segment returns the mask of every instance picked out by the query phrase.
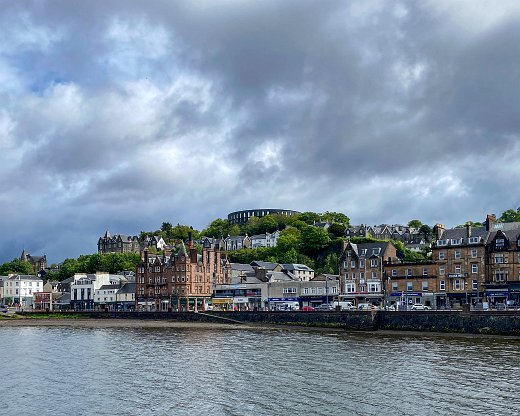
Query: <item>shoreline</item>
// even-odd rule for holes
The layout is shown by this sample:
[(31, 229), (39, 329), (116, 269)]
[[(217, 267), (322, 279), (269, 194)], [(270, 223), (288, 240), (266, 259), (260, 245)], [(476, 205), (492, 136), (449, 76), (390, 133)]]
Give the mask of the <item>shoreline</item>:
[(450, 332), (405, 331), (393, 330), (381, 330), (371, 331), (349, 330), (343, 328), (331, 327), (288, 325), (279, 324), (229, 323), (195, 322), (185, 322), (174, 320), (128, 319), (104, 319), (82, 318), (73, 319), (61, 318), (45, 318), (41, 319), (25, 318), (0, 319), (0, 329), (11, 327), (66, 327), (99, 329), (108, 328), (153, 329), (186, 329), (209, 330), (236, 330), (269, 331), (291, 331), (327, 333), (337, 335), (353, 335), (370, 337), (374, 336), (407, 337), (462, 338), (493, 339), (501, 339), (520, 340), (520, 336), (510, 335), (477, 334)]

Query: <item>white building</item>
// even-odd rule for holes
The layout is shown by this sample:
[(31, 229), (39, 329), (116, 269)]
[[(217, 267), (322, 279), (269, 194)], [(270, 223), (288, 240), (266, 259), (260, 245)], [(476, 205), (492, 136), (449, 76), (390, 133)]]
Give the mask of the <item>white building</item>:
[(95, 274), (84, 274), (78, 273), (74, 275), (74, 280), (71, 284), (71, 308), (74, 309), (85, 310), (94, 309), (95, 305), (95, 297), (97, 292), (102, 286), (109, 285), (118, 285), (122, 282), (126, 282), (127, 280), (123, 275), (114, 275), (103, 272), (98, 272)]
[(314, 278), (314, 270), (303, 264), (282, 264), (283, 270), (292, 273), (298, 280), (303, 281), (309, 281)]
[(33, 308), (33, 295), (34, 293), (43, 291), (43, 280), (37, 276), (29, 275), (9, 274), (7, 279), (4, 283), (4, 299), (6, 304), (19, 304), (21, 308)]
[(251, 244), (252, 248), (267, 247), (276, 247), (278, 239), (280, 235), (280, 231), (274, 231), (276, 232), (256, 235), (251, 236)]

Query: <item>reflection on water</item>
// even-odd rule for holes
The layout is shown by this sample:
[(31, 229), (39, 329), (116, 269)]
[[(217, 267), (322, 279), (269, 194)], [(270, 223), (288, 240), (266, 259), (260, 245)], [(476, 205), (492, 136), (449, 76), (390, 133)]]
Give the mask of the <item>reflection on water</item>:
[(0, 343), (2, 350), (0, 407), (5, 415), (80, 414), (113, 415), (276, 415), (296, 414), (429, 415), (520, 414), (520, 378), (520, 341), (515, 339), (467, 338), (307, 332), (283, 330), (253, 331), (249, 330), (86, 328), (54, 327), (0, 327)]

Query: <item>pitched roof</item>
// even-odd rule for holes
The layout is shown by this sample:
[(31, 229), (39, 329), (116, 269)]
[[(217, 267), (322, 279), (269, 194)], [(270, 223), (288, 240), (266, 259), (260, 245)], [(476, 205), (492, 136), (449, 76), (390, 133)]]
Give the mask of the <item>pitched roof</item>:
[(297, 271), (314, 271), (311, 268), (303, 264), (282, 264), (283, 269), (285, 270), (292, 271), (296, 270)]
[(488, 232), (484, 226), (480, 227), (471, 227), (469, 236), (468, 235), (468, 231), (467, 227), (462, 227), (447, 229), (443, 232), (440, 239), (443, 240), (449, 240), (447, 244), (451, 244), (452, 239), (458, 240), (462, 239), (463, 243), (467, 243), (469, 237), (476, 237), (480, 237), (482, 242), (486, 239)]
[(131, 282), (124, 284), (118, 292), (118, 294), (124, 294), (131, 293), (135, 293), (136, 289), (136, 283), (132, 282)]
[(273, 270), (280, 264), (278, 263), (269, 262), (259, 261), (254, 261), (249, 264), (254, 267), (259, 267), (263, 268), (267, 270)]
[(252, 266), (248, 264), (232, 263), (230, 263), (231, 268), (232, 270), (241, 271), (248, 271), (253, 272), (254, 270)]

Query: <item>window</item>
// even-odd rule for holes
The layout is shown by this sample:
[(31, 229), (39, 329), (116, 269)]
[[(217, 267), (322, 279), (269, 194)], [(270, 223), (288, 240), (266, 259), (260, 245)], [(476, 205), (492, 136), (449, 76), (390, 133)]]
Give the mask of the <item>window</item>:
[(478, 273), (478, 264), (474, 263), (471, 266), (472, 273), (474, 274)]
[(449, 240), (437, 240), (437, 245), (439, 246), (443, 246), (447, 245), (448, 241)]
[(443, 266), (439, 266), (439, 275), (444, 275), (445, 273), (445, 267)]
[(397, 271), (398, 270), (394, 269), (392, 271), (392, 276), (395, 277), (397, 276)]
[(413, 289), (413, 282), (407, 282), (407, 291), (412, 291)]
[(296, 293), (296, 288), (293, 287), (283, 288), (283, 293)]
[(469, 244), (474, 244), (479, 243), (479, 237), (470, 237), (469, 240)]
[(377, 272), (373, 271), (371, 273), (371, 278), (373, 279), (377, 279)]
[(347, 293), (351, 293), (355, 292), (355, 283), (347, 283), (345, 287), (346, 290), (344, 291)]
[(160, 266), (156, 266), (155, 268), (155, 272), (160, 272), (161, 270)]
[(506, 273), (502, 271), (499, 271), (495, 272), (495, 281), (498, 282), (505, 282), (507, 279)]
[(309, 293), (309, 288), (304, 288), (304, 295), (308, 295)]
[(423, 268), (423, 274), (422, 272), (423, 276), (428, 276), (428, 270), (427, 268)]
[(445, 252), (441, 251), (440, 253), (439, 251), (439, 260), (445, 260)]
[(461, 254), (460, 250), (456, 250), (454, 253), (454, 257), (455, 259), (459, 259), (461, 258)]
[(371, 267), (377, 267), (378, 265), (378, 259), (371, 259), (370, 262)]
[(462, 239), (451, 239), (451, 244), (453, 245), (457, 245), (461, 244)]
[(380, 292), (380, 283), (369, 283), (368, 286), (368, 292)]
[(439, 290), (440, 290), (444, 291), (445, 289), (445, 282), (444, 280), (440, 280), (439, 283)]
[(406, 276), (412, 276), (412, 269), (407, 269), (406, 272)]
[(365, 261), (364, 259), (360, 259), (359, 262), (359, 266), (360, 268), (364, 268), (365, 266)]
[(428, 286), (429, 288), (428, 282), (429, 281), (422, 281), (422, 291), (428, 291)]
[(352, 260), (351, 263), (351, 268), (355, 268), (356, 266), (356, 264), (354, 260)]
[(502, 238), (497, 238), (495, 241), (495, 246), (498, 248), (500, 248), (504, 247), (505, 243), (505, 240)]
[(324, 288), (320, 287), (317, 288), (317, 293), (318, 295), (322, 295), (324, 292)]
[(503, 254), (495, 254), (495, 264), (500, 264), (504, 263), (504, 258)]
[(456, 274), (460, 274), (461, 272), (461, 266), (459, 265), (457, 266), (455, 266), (455, 272)]
[(477, 279), (473, 279), (472, 282), (472, 288), (473, 290), (477, 290), (478, 288), (478, 281)]
[(364, 272), (360, 272), (360, 281), (364, 281), (365, 277), (365, 273)]
[(392, 282), (392, 291), (397, 291), (398, 289), (398, 283), (396, 282)]
[(471, 256), (472, 258), (476, 258), (477, 256), (477, 249), (472, 249), (471, 252)]

